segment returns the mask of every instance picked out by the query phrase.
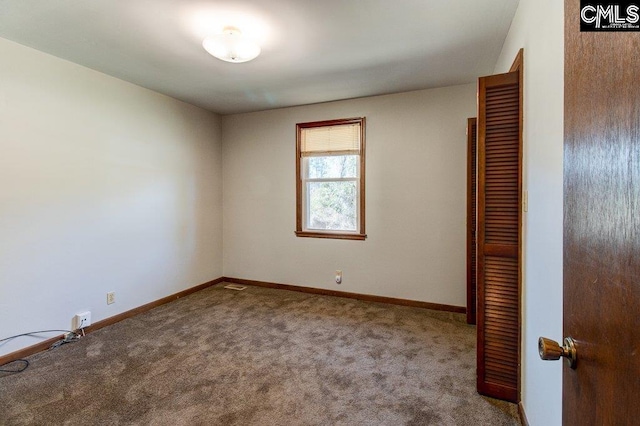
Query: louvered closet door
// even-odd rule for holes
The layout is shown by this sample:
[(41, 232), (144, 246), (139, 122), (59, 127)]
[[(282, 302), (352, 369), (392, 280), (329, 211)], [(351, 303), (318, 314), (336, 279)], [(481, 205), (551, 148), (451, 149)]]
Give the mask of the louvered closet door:
[(476, 303), (477, 299), (476, 270), (477, 261), (476, 246), (477, 212), (477, 118), (469, 118), (467, 125), (467, 324), (476, 324)]
[(519, 73), (513, 72), (479, 78), (478, 155), (478, 198), (477, 271), (478, 301), (477, 305), (478, 335), (478, 391), (482, 394), (515, 402), (519, 400), (520, 288), (520, 274), (519, 255), (520, 249), (521, 133)]

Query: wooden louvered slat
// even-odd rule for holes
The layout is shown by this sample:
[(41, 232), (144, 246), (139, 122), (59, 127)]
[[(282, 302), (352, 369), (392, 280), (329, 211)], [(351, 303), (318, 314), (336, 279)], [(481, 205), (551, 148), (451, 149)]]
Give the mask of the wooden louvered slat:
[[(491, 275), (487, 274), (486, 277), (497, 283), (502, 282), (508, 283), (512, 281), (515, 277), (504, 275)], [(499, 289), (494, 289), (488, 290), (485, 294), (487, 298), (491, 294), (495, 293), (500, 294), (505, 297), (510, 294), (506, 288), (501, 288)], [(517, 297), (517, 292), (513, 294)]]
[[(500, 345), (500, 347), (506, 347), (517, 348), (517, 344), (511, 344), (513, 339), (512, 339), (510, 334), (501, 327), (489, 328), (488, 326), (487, 332), (493, 336), (492, 343), (485, 345), (485, 348), (491, 348), (497, 345)], [(513, 365), (508, 360), (500, 361), (499, 357), (496, 361), (504, 362), (508, 365)]]
[(521, 215), (520, 211), (521, 159), (521, 122), (520, 77), (518, 72), (480, 78), (478, 130), (477, 245), (477, 265), (478, 371), (478, 391), (486, 395), (517, 402), (519, 395), (520, 295), (520, 277), (519, 256)]
[(498, 144), (502, 143), (504, 145), (509, 146), (509, 145), (508, 141), (512, 138), (513, 134), (513, 132), (512, 131), (500, 132), (494, 131), (488, 132), (488, 134), (492, 136), (494, 139), (494, 144)]
[(517, 101), (514, 100), (510, 93), (502, 94), (497, 93), (492, 91), (492, 99), (486, 102), (486, 106), (492, 106), (499, 105), (501, 106), (506, 105), (517, 104)]
[(487, 153), (492, 155), (486, 160), (491, 163), (497, 162), (502, 163), (508, 165), (513, 165), (513, 155), (519, 153), (511, 147), (505, 143), (497, 143), (492, 145), (490, 149), (487, 150)]
[[(501, 87), (497, 89), (487, 89), (486, 99), (494, 100), (497, 93), (507, 104), (495, 103), (487, 104), (485, 112), (485, 121), (486, 135), (484, 140), (485, 156), (485, 183), (487, 188), (501, 187), (500, 198), (493, 197), (491, 193), (487, 194), (485, 201), (486, 212), (485, 219), (486, 225), (485, 232), (486, 242), (496, 244), (518, 244), (518, 191), (519, 155), (518, 143), (519, 119), (519, 91), (510, 87)], [(502, 132), (497, 140), (493, 137), (496, 129), (508, 129), (510, 132)]]
[(497, 336), (502, 336), (510, 341), (512, 340), (511, 337), (510, 332), (509, 334), (508, 330), (504, 330), (503, 328), (496, 325), (487, 325), (487, 330), (492, 332), (493, 333)]
[(484, 353), (493, 361), (486, 364), (485, 371), (486, 379), (496, 382), (504, 386), (517, 388), (517, 375), (512, 374), (517, 371), (518, 339), (513, 337), (518, 335), (519, 326), (518, 322), (519, 312), (517, 292), (518, 282), (518, 259), (510, 259), (509, 263), (501, 259), (496, 259), (492, 256), (488, 256), (484, 259), (487, 270), (505, 271), (497, 275), (486, 274), (484, 283), (486, 288), (484, 300), (484, 307), (487, 312), (484, 318)]
[(477, 228), (477, 118), (469, 118), (467, 122), (467, 323), (476, 325), (477, 283), (476, 285), (477, 263), (476, 230)]
[(513, 163), (511, 159), (514, 154), (517, 154), (517, 150), (513, 150), (510, 146), (506, 145), (502, 146), (502, 145), (495, 144), (490, 148), (486, 151), (492, 156), (487, 160), (489, 163), (495, 163), (502, 164), (506, 166), (513, 165)]
[[(487, 364), (496, 367), (489, 369), (495, 374), (500, 374), (509, 373), (517, 370), (517, 366), (515, 366), (511, 363), (501, 361), (502, 357), (496, 356), (491, 358), (491, 360), (487, 361)], [(494, 348), (490, 347), (486, 351), (493, 353), (497, 352), (498, 353), (503, 349), (499, 347)]]
[(501, 367), (499, 368), (488, 368), (486, 373), (497, 375), (503, 374), (507, 371), (513, 371), (517, 369), (517, 366), (505, 361), (506, 357), (501, 357), (500, 354), (506, 352), (511, 354), (517, 351), (517, 346), (512, 346), (504, 345), (497, 343), (492, 344), (494, 345), (489, 345), (485, 348), (486, 352), (497, 355), (491, 358), (496, 361), (488, 363), (491, 365), (496, 365)]
[[(492, 355), (491, 359), (496, 361), (488, 362), (489, 368), (486, 369), (486, 373), (490, 375), (498, 375), (511, 376), (511, 372), (517, 371), (517, 366), (507, 362), (499, 361), (507, 358), (501, 356), (502, 353), (517, 354), (517, 346), (512, 346), (496, 344), (492, 346), (487, 346), (484, 351)], [(515, 382), (514, 378), (510, 377), (509, 378), (513, 384)]]
[(492, 363), (488, 365), (491, 367), (488, 373), (488, 378), (493, 381), (496, 381), (501, 384), (506, 386), (513, 385), (512, 378), (513, 374), (517, 372), (517, 369), (511, 368), (504, 364), (496, 364)]
[(509, 386), (513, 384), (511, 377), (515, 373), (517, 372), (517, 369), (512, 369), (507, 366), (503, 364), (492, 364), (494, 363), (488, 365), (491, 367), (488, 373), (488, 378), (492, 381), (497, 382), (503, 385)]

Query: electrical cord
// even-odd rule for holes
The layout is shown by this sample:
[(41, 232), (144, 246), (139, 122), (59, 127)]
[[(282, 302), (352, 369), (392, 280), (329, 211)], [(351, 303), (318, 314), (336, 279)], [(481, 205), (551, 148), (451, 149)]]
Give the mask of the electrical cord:
[[(19, 337), (52, 332), (63, 332), (67, 334), (62, 339), (57, 341), (52, 346), (51, 344), (50, 349), (56, 348), (65, 343), (73, 343), (80, 339), (80, 335), (76, 332), (70, 330), (56, 329), (49, 330), (43, 330), (25, 333), (20, 334), (1, 339), (0, 342), (7, 341)], [(29, 361), (25, 359), (15, 359), (17, 360), (10, 361), (4, 364), (0, 365), (0, 372), (5, 373), (19, 373), (25, 371), (30, 365)], [(1, 368), (17, 362), (23, 363), (24, 365), (16, 369), (7, 369)], [(84, 329), (81, 329), (83, 336), (84, 334)]]
[[(28, 360), (24, 359), (17, 359), (1, 365), (0, 366), (0, 372), (7, 373), (19, 373), (24, 371), (28, 368), (30, 364)], [(19, 368), (14, 370), (10, 369), (7, 369), (1, 368), (17, 362), (20, 362), (24, 364), (23, 366)]]
[[(51, 345), (49, 349), (53, 349), (67, 343), (73, 343), (79, 340), (81, 336), (76, 332), (68, 332), (63, 339), (57, 341)], [(82, 328), (82, 332), (84, 336), (84, 331)]]
[[(83, 318), (79, 326), (78, 327), (78, 331), (79, 329), (82, 333), (83, 338), (85, 336), (84, 327), (85, 327), (84, 324), (87, 319), (85, 318)], [(77, 333), (76, 334), (77, 336)]]
[(57, 329), (53, 329), (51, 330), (44, 330), (25, 333), (12, 336), (6, 338), (0, 339), (0, 343), (1, 342), (13, 339), (18, 337), (27, 336), (35, 334), (45, 333), (52, 332), (58, 332), (73, 333), (73, 331), (69, 330)]

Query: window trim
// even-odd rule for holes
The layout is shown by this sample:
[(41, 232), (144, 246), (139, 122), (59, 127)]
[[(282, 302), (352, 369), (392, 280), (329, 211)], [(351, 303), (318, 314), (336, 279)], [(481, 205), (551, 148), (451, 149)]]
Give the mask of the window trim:
[[(299, 237), (324, 238), (354, 240), (364, 240), (367, 236), (365, 230), (365, 142), (366, 121), (365, 117), (352, 118), (300, 123), (296, 123), (296, 229), (295, 234)], [(354, 232), (344, 231), (315, 231), (304, 230), (303, 224), (304, 220), (303, 195), (302, 159), (301, 144), (301, 137), (303, 129), (319, 127), (325, 127), (349, 124), (360, 124), (359, 177), (359, 203), (357, 207), (359, 215), (358, 220), (359, 222), (358, 231)]]

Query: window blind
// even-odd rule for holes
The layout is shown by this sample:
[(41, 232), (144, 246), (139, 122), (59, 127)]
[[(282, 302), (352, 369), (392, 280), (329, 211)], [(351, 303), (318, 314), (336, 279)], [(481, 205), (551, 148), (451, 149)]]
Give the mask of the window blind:
[(308, 156), (322, 154), (331, 154), (335, 153), (340, 155), (359, 154), (360, 150), (361, 131), (361, 127), (358, 122), (353, 124), (347, 124), (331, 126), (304, 128), (301, 129), (301, 156)]

